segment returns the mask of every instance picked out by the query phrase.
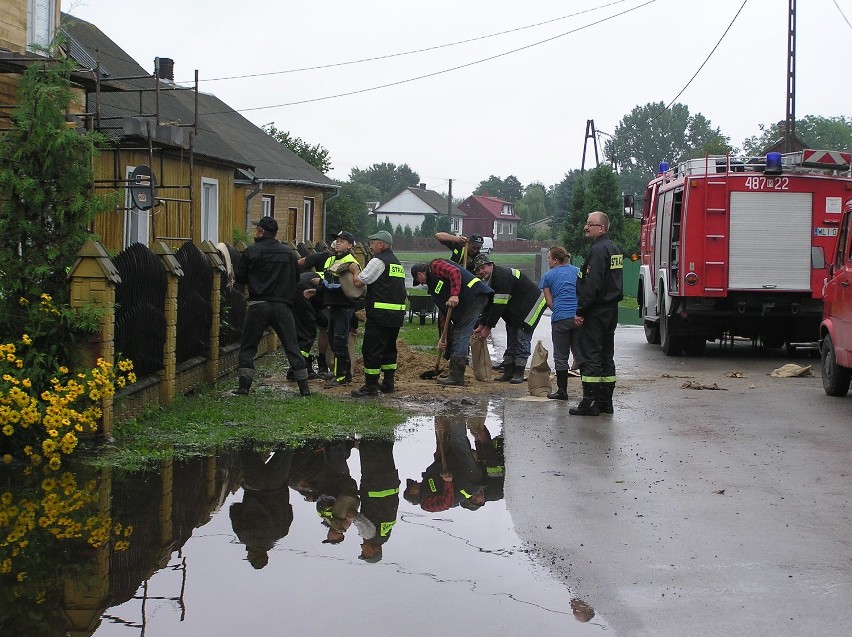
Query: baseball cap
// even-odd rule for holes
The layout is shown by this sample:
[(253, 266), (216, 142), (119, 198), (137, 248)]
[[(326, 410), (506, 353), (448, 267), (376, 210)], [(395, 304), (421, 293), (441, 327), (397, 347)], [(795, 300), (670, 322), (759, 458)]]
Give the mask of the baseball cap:
[(368, 236), (368, 239), (373, 240), (380, 240), (386, 244), (391, 245), (393, 241), (393, 238), (389, 231), (381, 230), (377, 232)]
[(346, 231), (340, 231), (336, 236), (347, 241), (352, 244), (354, 244), (355, 240), (354, 236), (350, 233)]
[(473, 269), (475, 270), (479, 267), (486, 264), (493, 263), (490, 259), (488, 255), (484, 254), (479, 254), (474, 258), (473, 263)]
[(468, 238), (468, 242), (479, 247), (483, 246), (483, 236), (476, 234), (471, 234)]
[(264, 216), (258, 221), (252, 222), (252, 225), (259, 227), (266, 231), (274, 234), (278, 232), (278, 226), (277, 221), (273, 218), (268, 216)]
[(412, 277), (416, 285), (416, 278), (418, 273), (425, 272), (427, 271), (427, 265), (424, 263), (415, 263), (411, 268), (411, 273)]

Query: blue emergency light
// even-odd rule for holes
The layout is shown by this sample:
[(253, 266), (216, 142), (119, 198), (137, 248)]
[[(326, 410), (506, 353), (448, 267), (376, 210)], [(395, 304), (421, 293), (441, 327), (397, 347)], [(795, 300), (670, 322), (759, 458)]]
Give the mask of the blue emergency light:
[(764, 173), (767, 174), (781, 174), (782, 170), (782, 155), (778, 152), (769, 152), (766, 156), (766, 163)]
[(663, 174), (669, 171), (669, 164), (666, 162), (661, 162), (660, 161), (658, 174)]

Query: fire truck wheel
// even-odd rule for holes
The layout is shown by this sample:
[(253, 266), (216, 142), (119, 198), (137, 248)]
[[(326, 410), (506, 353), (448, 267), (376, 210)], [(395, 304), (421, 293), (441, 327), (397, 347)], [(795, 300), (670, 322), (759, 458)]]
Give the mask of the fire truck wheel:
[(659, 323), (649, 320), (645, 320), (643, 324), (646, 340), (650, 344), (659, 344), (660, 342)]
[(831, 337), (827, 334), (823, 342), (821, 354), (822, 354), (822, 380), (825, 393), (830, 396), (843, 397), (847, 395), (852, 377), (852, 369), (843, 367), (837, 364), (835, 352)]
[(683, 348), (683, 341), (681, 337), (674, 336), (671, 332), (670, 319), (665, 312), (661, 312), (659, 325), (660, 337), (660, 342), (662, 349), (666, 356), (679, 356)]

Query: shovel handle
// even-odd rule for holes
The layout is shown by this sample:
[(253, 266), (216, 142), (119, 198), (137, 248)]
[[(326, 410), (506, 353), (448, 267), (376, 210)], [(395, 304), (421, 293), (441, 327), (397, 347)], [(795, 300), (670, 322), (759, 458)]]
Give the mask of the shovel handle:
[[(445, 341), (448, 334), (449, 327), (450, 321), (452, 314), (453, 307), (448, 307), (445, 317), (444, 327), (443, 328), (440, 339)], [(441, 359), (443, 352), (439, 349), (438, 351), (435, 369), (436, 372), (440, 370)]]

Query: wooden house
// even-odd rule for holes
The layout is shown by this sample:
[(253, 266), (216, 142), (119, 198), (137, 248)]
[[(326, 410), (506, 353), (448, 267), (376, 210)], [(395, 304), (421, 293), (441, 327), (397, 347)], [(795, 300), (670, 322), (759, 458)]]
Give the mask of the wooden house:
[[(96, 87), (88, 92), (80, 124), (101, 131), (109, 137), (113, 146), (96, 159), (97, 188), (124, 191), (124, 198), (115, 211), (97, 218), (93, 229), (108, 249), (117, 251), (137, 242), (149, 245), (160, 238), (175, 247), (186, 241), (233, 242), (235, 231), (252, 232), (250, 222), (267, 214), (279, 220), (279, 240), (322, 240), (325, 198), (339, 187), (334, 182), (213, 95), (198, 92), (197, 85), (189, 87), (174, 83), (174, 64), (169, 58), (156, 58), (153, 72), (147, 71), (93, 24), (63, 13), (62, 24), (67, 54), (83, 67), (94, 70)], [(156, 185), (153, 198), (145, 196), (146, 174), (151, 174)], [(142, 203), (133, 195), (132, 182), (142, 184)]]

